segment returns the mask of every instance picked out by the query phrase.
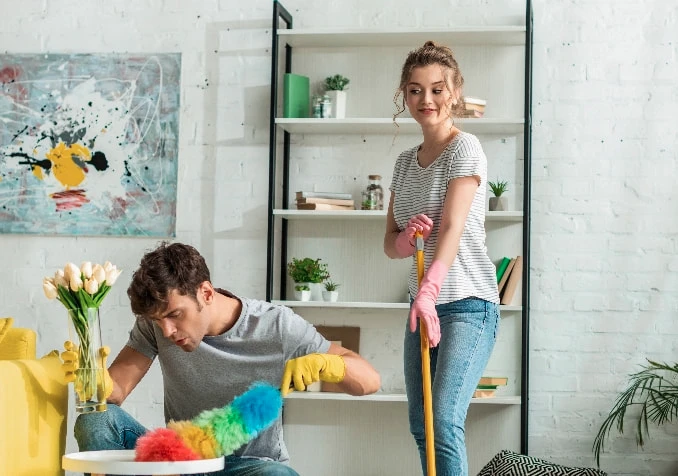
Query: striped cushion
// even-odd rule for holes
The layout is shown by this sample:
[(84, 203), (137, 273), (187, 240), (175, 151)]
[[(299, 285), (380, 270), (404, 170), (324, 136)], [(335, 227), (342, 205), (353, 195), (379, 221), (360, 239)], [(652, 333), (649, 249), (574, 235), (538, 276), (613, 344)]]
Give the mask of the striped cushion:
[(478, 476), (607, 476), (606, 472), (590, 468), (567, 467), (558, 465), (533, 457), (523, 455), (507, 450), (503, 450), (494, 457), (478, 474)]

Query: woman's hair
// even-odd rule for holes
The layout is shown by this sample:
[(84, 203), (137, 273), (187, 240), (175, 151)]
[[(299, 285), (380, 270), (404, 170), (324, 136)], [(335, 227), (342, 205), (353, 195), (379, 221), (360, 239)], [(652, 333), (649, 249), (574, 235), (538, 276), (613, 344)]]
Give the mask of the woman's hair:
[(439, 45), (432, 41), (427, 41), (424, 45), (409, 53), (403, 65), (401, 74), (400, 83), (393, 100), (397, 111), (393, 117), (394, 123), (397, 116), (405, 111), (405, 106), (406, 86), (410, 79), (413, 68), (431, 65), (440, 65), (447, 77), (446, 86), (452, 95), (453, 98), (457, 98), (456, 102), (452, 104), (449, 112), (450, 118), (464, 110), (463, 101), (456, 97), (461, 94), (464, 80), (457, 62), (451, 49), (445, 46)]
[(203, 282), (210, 281), (210, 273), (204, 259), (194, 247), (179, 243), (162, 242), (156, 249), (145, 254), (142, 259), (139, 268), (134, 272), (131, 283), (127, 291), (133, 313), (138, 317), (150, 318), (157, 315), (166, 309), (170, 293), (175, 290), (181, 295), (189, 296), (197, 301), (197, 290)]

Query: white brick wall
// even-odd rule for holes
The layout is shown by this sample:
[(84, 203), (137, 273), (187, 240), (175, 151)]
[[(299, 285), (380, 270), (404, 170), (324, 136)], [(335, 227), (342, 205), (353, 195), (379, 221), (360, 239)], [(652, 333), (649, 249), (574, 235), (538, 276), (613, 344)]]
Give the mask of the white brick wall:
[[(533, 174), (530, 453), (566, 464), (592, 466), (591, 440), (626, 378), (647, 358), (676, 362), (676, 238), (676, 145), (678, 6), (677, 0), (535, 0)], [(91, 1), (85, 10), (79, 1), (15, 2), (0, 15), (0, 46), (8, 53), (73, 52), (181, 52), (183, 56), (177, 239), (196, 245), (207, 256), (216, 283), (254, 297), (264, 296), (270, 27), (271, 1), (152, 0), (115, 2)], [(126, 271), (104, 306), (108, 342), (115, 352), (124, 344), (131, 321), (125, 290), (140, 257), (156, 240), (133, 238), (87, 238), (2, 235), (0, 239), (0, 257), (4, 272), (0, 281), (0, 315), (14, 315), (18, 324), (38, 329), (40, 354), (59, 346), (66, 337), (66, 315), (59, 305), (43, 298), (40, 279), (68, 261), (111, 259)], [(522, 14), (522, 1), (476, 0), (413, 2), (398, 0), (387, 2), (286, 0), (297, 27), (388, 27), (511, 22)], [(672, 475), (678, 472), (675, 453), (676, 425), (654, 430), (645, 451), (638, 451), (631, 434), (611, 440), (602, 467), (617, 475)], [(162, 396), (156, 367), (125, 404), (128, 409), (148, 426), (162, 425)], [(67, 450), (76, 450), (70, 434)]]

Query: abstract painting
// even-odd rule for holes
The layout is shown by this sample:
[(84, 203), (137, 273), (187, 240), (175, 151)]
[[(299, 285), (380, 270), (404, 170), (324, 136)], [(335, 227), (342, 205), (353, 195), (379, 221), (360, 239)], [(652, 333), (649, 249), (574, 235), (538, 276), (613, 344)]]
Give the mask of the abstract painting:
[(15, 55), (0, 55), (0, 233), (157, 236), (170, 237), (175, 236), (181, 55), (177, 54), (134, 55), (130, 54), (61, 54)]

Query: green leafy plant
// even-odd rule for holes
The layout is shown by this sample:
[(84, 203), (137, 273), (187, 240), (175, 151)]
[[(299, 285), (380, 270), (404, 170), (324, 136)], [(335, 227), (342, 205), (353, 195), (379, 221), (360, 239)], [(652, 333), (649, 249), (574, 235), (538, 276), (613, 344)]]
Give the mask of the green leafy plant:
[(310, 287), (307, 285), (297, 285), (293, 288), (297, 291), (310, 291)]
[(293, 258), (291, 262), (288, 265), (288, 272), (291, 278), (297, 283), (321, 283), (330, 277), (326, 264), (320, 263), (321, 259), (304, 258), (302, 259)]
[(501, 181), (497, 180), (496, 182), (489, 181), (488, 184), (491, 190), (495, 197), (500, 197), (504, 192), (508, 191), (508, 181)]
[(593, 449), (598, 467), (600, 467), (600, 455), (604, 448), (604, 442), (614, 427), (619, 433), (623, 434), (626, 411), (630, 409), (639, 409), (639, 413), (634, 412), (633, 419), (638, 418), (635, 427), (635, 435), (637, 444), (642, 447), (649, 434), (648, 422), (658, 425), (673, 421), (678, 415), (678, 364), (671, 365), (655, 362), (648, 359), (649, 365), (644, 365), (643, 370), (630, 375), (629, 384), (626, 389), (619, 394), (612, 409), (599, 430), (594, 440)]
[(349, 83), (351, 81), (347, 78), (339, 74), (335, 74), (334, 76), (330, 76), (325, 79), (325, 86), (326, 90), (332, 90), (343, 91)]
[(329, 280), (327, 281), (326, 281), (324, 286), (327, 291), (336, 291), (340, 285), (330, 280)]

